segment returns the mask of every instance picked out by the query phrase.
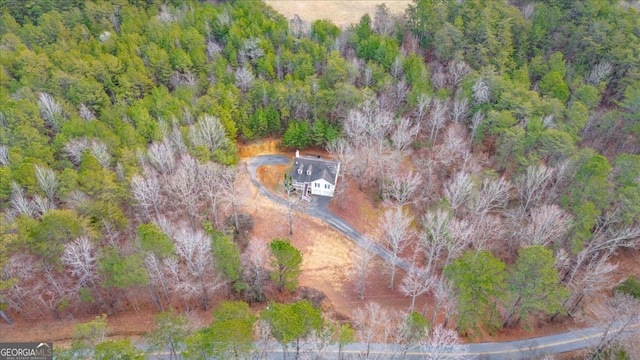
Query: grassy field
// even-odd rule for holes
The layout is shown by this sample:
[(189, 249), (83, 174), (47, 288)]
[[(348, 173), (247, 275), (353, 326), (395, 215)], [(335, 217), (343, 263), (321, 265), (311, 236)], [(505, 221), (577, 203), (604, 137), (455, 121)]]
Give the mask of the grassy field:
[(266, 3), (288, 18), (292, 18), (296, 14), (306, 21), (310, 22), (319, 19), (329, 19), (337, 25), (342, 27), (359, 21), (360, 17), (368, 12), (373, 19), (376, 5), (383, 3), (395, 14), (402, 14), (411, 0), (308, 0), (299, 0), (295, 1), (287, 0), (266, 0)]

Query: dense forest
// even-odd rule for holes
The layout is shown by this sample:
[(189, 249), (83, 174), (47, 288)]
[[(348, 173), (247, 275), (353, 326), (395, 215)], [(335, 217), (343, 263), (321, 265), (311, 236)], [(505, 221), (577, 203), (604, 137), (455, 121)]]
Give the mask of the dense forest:
[[(581, 1), (443, 1), (415, 0), (403, 16), (392, 15), (384, 5), (343, 30), (326, 20), (285, 19), (260, 1), (25, 1), (1, 0), (0, 11), (0, 308), (8, 318), (37, 319), (120, 312), (148, 305), (160, 311), (148, 343), (194, 358), (245, 356), (271, 336), (286, 346), (305, 338), (342, 344), (358, 339), (369, 343), (375, 339), (405, 344), (455, 338), (577, 316), (586, 302), (611, 295), (617, 254), (640, 249), (640, 15), (634, 2), (589, 0)], [(251, 219), (237, 209), (238, 145), (269, 137), (278, 138), (288, 149), (325, 148), (343, 165), (336, 201), (347, 207), (345, 187), (352, 182), (387, 209), (380, 223), (380, 243), (392, 254), (390, 286), (413, 298), (429, 293), (435, 305), (433, 316), (414, 312), (398, 316), (398, 332), (387, 331), (376, 320), (393, 317), (371, 302), (354, 313), (352, 324), (328, 321), (309, 301), (273, 304), (256, 316), (245, 303), (268, 302), (264, 289), (269, 286), (283, 292), (296, 290), (301, 254), (285, 239), (268, 239), (268, 245), (238, 236), (240, 227), (250, 231)], [(128, 342), (102, 342), (107, 319), (99, 316), (94, 322), (78, 325), (76, 348), (109, 358), (118, 352), (141, 356)], [(589, 317), (605, 323), (604, 314), (640, 314), (632, 298), (638, 284), (631, 277), (603, 310)], [(214, 322), (207, 328), (187, 334), (182, 315), (170, 309), (214, 308)], [(416, 243), (413, 270), (394, 279), (396, 263), (409, 243)], [(617, 342), (604, 339), (595, 347), (598, 354)], [(235, 301), (211, 304), (214, 292)]]

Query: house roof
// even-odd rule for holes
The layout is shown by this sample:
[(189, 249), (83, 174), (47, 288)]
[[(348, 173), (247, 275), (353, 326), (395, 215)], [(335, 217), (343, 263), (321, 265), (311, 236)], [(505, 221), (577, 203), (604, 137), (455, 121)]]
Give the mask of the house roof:
[(308, 182), (309, 183), (322, 179), (333, 185), (336, 184), (339, 167), (339, 162), (337, 161), (324, 159), (319, 157), (307, 156), (299, 156), (294, 158), (294, 163), (291, 175), (293, 180), (302, 183)]

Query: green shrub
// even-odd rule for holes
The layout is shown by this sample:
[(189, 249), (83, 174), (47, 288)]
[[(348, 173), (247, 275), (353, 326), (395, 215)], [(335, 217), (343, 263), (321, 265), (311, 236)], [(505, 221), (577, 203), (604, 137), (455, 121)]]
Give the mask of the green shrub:
[(637, 299), (640, 299), (640, 282), (634, 277), (629, 277), (617, 287), (615, 290), (630, 295)]

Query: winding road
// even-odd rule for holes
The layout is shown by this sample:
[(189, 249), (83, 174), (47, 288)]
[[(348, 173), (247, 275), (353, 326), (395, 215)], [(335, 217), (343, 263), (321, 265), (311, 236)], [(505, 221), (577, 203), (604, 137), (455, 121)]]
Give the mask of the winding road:
[[(546, 354), (555, 354), (578, 350), (593, 346), (603, 334), (603, 330), (597, 326), (583, 329), (534, 338), (514, 341), (465, 344), (461, 352), (453, 357), (444, 357), (440, 354), (434, 358), (481, 359), (524, 359), (539, 358)], [(391, 259), (391, 254), (383, 247), (370, 241), (343, 219), (329, 211), (328, 204), (330, 198), (314, 196), (310, 206), (304, 209), (304, 212), (325, 222), (347, 236), (358, 245), (368, 249), (385, 260)], [(287, 206), (285, 200), (274, 195), (264, 186), (260, 182), (257, 177), (257, 171), (259, 167), (273, 165), (287, 165), (292, 160), (284, 155), (261, 155), (249, 158), (244, 161), (251, 180), (261, 193), (274, 202)], [(399, 347), (391, 344), (372, 344), (370, 353), (372, 357), (376, 355), (382, 358), (390, 358), (402, 352)], [(431, 355), (428, 349), (416, 347), (409, 349), (406, 355), (406, 359), (423, 359)], [(361, 354), (366, 348), (366, 344), (360, 343), (354, 343), (349, 345), (342, 351), (346, 354)], [(269, 358), (278, 359), (282, 358), (281, 349), (272, 348), (268, 350)], [(330, 346), (324, 353), (331, 358), (337, 358), (338, 350), (336, 346)], [(403, 260), (399, 260), (395, 264), (406, 271), (410, 268), (410, 264)], [(626, 327), (629, 329), (640, 330), (640, 321)]]

